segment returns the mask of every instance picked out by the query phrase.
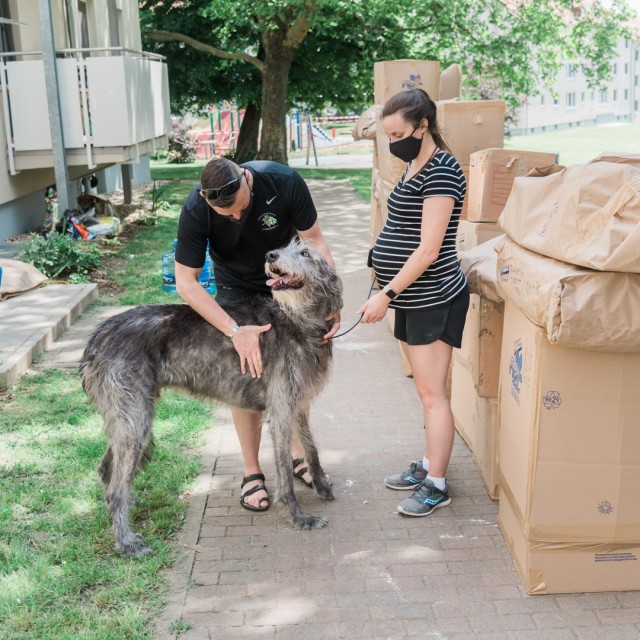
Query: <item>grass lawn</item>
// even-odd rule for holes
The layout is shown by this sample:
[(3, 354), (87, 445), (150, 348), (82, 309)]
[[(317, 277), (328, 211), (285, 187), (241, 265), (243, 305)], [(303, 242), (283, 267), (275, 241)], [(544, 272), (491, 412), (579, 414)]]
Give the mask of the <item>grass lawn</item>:
[(132, 513), (135, 530), (140, 531), (154, 552), (143, 559), (122, 559), (115, 553), (109, 515), (104, 505), (101, 485), (95, 472), (106, 447), (101, 421), (83, 394), (78, 373), (49, 371), (23, 380), (10, 392), (0, 396), (0, 636), (5, 640), (111, 640), (151, 638), (151, 623), (163, 606), (164, 579), (161, 571), (172, 563), (175, 536), (183, 522), (187, 504), (179, 496), (188, 489), (199, 468), (197, 450), (202, 434), (211, 423), (211, 412), (198, 401), (167, 391), (159, 403), (154, 430), (157, 445), (152, 462), (136, 478), (136, 504)]
[(559, 154), (559, 164), (565, 165), (582, 164), (605, 152), (640, 153), (640, 124), (615, 124), (605, 126), (572, 128), (522, 136), (515, 136), (505, 139), (505, 147), (511, 149), (545, 151)]

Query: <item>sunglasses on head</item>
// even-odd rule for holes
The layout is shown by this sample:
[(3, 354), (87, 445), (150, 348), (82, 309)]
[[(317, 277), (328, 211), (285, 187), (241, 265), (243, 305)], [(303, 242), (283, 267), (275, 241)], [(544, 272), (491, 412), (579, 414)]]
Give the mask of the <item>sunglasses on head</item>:
[(236, 178), (218, 188), (206, 189), (201, 189), (201, 192), (207, 200), (216, 200), (222, 196), (227, 197), (232, 195), (240, 189), (242, 177), (244, 176), (244, 171)]

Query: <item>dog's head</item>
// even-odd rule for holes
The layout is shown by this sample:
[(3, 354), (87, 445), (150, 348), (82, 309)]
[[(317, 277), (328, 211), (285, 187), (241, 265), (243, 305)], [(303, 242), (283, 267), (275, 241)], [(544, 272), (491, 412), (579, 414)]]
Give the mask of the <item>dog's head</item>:
[(271, 288), (274, 298), (282, 307), (286, 307), (292, 311), (317, 316), (326, 317), (340, 310), (342, 306), (342, 284), (334, 269), (330, 267), (324, 257), (308, 242), (295, 237), (288, 245), (280, 249), (269, 252), (266, 257), (265, 270), (268, 277), (267, 283)]

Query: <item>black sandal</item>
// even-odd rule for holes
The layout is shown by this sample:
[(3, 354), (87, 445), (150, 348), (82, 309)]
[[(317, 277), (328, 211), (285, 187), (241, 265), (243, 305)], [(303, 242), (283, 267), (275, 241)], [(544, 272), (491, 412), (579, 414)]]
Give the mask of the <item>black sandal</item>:
[(255, 512), (262, 512), (268, 510), (270, 506), (270, 498), (267, 496), (260, 499), (258, 504), (262, 504), (263, 500), (267, 502), (266, 507), (255, 507), (245, 502), (245, 498), (261, 490), (267, 491), (265, 484), (264, 485), (265, 477), (263, 473), (256, 473), (243, 478), (241, 485), (241, 489), (248, 483), (257, 480), (261, 480), (262, 482), (243, 493), (240, 498), (240, 505), (247, 510)]
[(313, 488), (313, 482), (308, 482), (303, 478), (304, 474), (308, 472), (308, 467), (306, 466), (302, 467), (301, 469), (296, 472), (294, 468), (304, 463), (304, 458), (298, 458), (292, 460), (293, 474), (294, 477), (300, 480), (309, 488)]

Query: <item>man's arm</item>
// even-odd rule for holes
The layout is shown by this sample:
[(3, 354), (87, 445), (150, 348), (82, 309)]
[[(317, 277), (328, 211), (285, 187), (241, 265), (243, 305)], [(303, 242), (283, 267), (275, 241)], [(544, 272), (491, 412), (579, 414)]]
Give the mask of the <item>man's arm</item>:
[(175, 264), (176, 287), (179, 294), (188, 305), (214, 327), (232, 339), (234, 347), (239, 354), (242, 374), (246, 374), (247, 364), (252, 377), (257, 378), (261, 377), (263, 370), (262, 360), (259, 343), (259, 335), (271, 328), (270, 324), (261, 326), (253, 325), (245, 325), (234, 331), (236, 322), (205, 290), (197, 280), (201, 269), (188, 267), (177, 262)]

